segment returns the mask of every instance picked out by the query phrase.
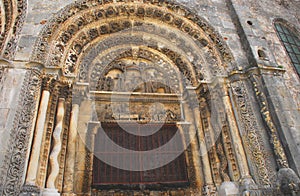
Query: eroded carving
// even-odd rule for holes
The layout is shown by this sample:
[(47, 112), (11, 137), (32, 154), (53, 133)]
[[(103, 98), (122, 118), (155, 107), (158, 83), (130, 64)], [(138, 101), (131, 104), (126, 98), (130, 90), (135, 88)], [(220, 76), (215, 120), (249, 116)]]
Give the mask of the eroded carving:
[[(165, 70), (150, 62), (144, 61), (140, 59), (135, 60), (127, 59), (122, 59), (109, 65), (110, 69), (106, 72), (104, 77), (99, 80), (96, 89), (98, 90), (107, 91), (130, 92), (155, 93), (170, 93), (179, 92), (178, 85), (179, 87), (179, 81), (176, 72), (169, 70), (169, 72), (165, 72)], [(173, 81), (170, 83), (170, 79), (174, 79)], [(161, 66), (165, 66), (162, 63)]]
[[(7, 59), (13, 59), (15, 52), (17, 44), (18, 38), (18, 36), (24, 23), (27, 6), (27, 1), (21, 0), (3, 0), (3, 4), (0, 4), (1, 6), (0, 13), (1, 16), (5, 16), (4, 24), (0, 23), (1, 30), (0, 33), (0, 52), (1, 56)], [(2, 11), (5, 13), (1, 13)]]
[(257, 123), (253, 111), (251, 107), (249, 98), (246, 92), (245, 86), (242, 81), (238, 81), (231, 84), (231, 87), (235, 96), (236, 102), (239, 109), (238, 112), (244, 127), (242, 133), (244, 141), (247, 147), (245, 150), (250, 152), (252, 160), (257, 168), (257, 175), (261, 184), (267, 185), (271, 186), (270, 175), (268, 168), (268, 164), (264, 149), (264, 144), (262, 144), (259, 133), (257, 133), (258, 128), (257, 127)]
[(260, 107), (260, 111), (265, 124), (267, 127), (268, 132), (270, 137), (270, 141), (273, 148), (278, 166), (282, 168), (282, 167), (287, 168), (289, 167), (285, 153), (281, 143), (279, 139), (277, 130), (273, 122), (270, 112), (267, 99), (259, 84), (258, 85), (259, 79), (254, 76), (249, 79), (251, 79), (255, 94), (258, 101)]
[[(26, 155), (28, 148), (28, 144), (33, 122), (34, 117), (36, 109), (36, 102), (40, 92), (41, 80), (39, 71), (34, 70), (28, 70), (25, 76), (23, 83), (21, 92), (19, 97), (17, 113), (14, 120), (14, 126), (10, 132), (10, 142), (12, 145), (9, 152), (10, 156), (6, 157), (4, 167), (6, 168), (1, 168), (1, 177), (0, 182), (2, 182), (1, 186), (3, 186), (2, 195), (14, 195), (19, 194), (22, 183), (22, 178), (25, 168)], [(5, 181), (1, 180), (5, 177)]]
[(112, 121), (116, 120), (121, 121), (123, 120), (126, 121), (155, 122), (176, 122), (181, 120), (181, 115), (180, 108), (178, 104), (174, 104), (150, 103), (152, 102), (146, 103), (138, 102), (133, 104), (125, 103), (108, 103), (102, 104), (97, 107), (97, 115), (99, 121)]
[[(34, 52), (31, 60), (40, 62), (49, 67), (55, 67), (65, 63), (67, 73), (74, 73), (77, 68), (77, 62), (85, 47), (94, 40), (98, 39), (105, 34), (110, 34), (122, 31), (130, 28), (133, 26), (137, 27), (142, 25), (141, 16), (145, 19), (158, 20), (163, 21), (167, 24), (189, 36), (199, 48), (205, 47), (217, 56), (221, 56), (224, 62), (231, 62), (232, 56), (220, 37), (205, 21), (189, 11), (184, 7), (168, 1), (158, 3), (154, 1), (148, 2), (125, 2), (121, 4), (113, 4), (109, 2), (89, 1), (75, 3), (60, 11), (60, 13), (49, 21), (40, 35), (40, 39), (37, 41)], [(136, 21), (134, 22), (119, 20), (117, 17), (128, 16)], [(53, 50), (50, 51), (49, 40), (55, 40)], [(186, 13), (185, 17), (180, 17), (175, 13)], [(93, 23), (92, 28), (86, 26)], [(107, 21), (100, 24), (98, 21)], [(65, 51), (70, 46), (71, 50)], [(211, 50), (214, 46), (217, 50)], [(62, 30), (58, 28), (65, 26)], [(87, 28), (85, 32), (81, 30)], [(77, 18), (72, 16), (78, 15)], [(78, 35), (75, 39), (73, 38)]]

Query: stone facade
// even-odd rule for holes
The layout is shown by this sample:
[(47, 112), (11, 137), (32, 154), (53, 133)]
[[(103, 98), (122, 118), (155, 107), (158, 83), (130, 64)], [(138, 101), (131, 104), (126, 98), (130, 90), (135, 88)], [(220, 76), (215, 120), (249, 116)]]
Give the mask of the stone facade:
[[(286, 25), (300, 38), (300, 2), (296, 0), (259, 1), (253, 0), (116, 0), (44, 1), (1, 0), (0, 41), (0, 111), (2, 115), (0, 122), (0, 195), (152, 195), (300, 195), (300, 78), (277, 34), (274, 24), (277, 20)], [(185, 161), (188, 181), (184, 184), (155, 182), (134, 184), (123, 183), (98, 186), (95, 181), (95, 166), (97, 139), (105, 122), (140, 127), (149, 124), (176, 124), (179, 141), (176, 145), (170, 141), (175, 148), (182, 142), (184, 148), (180, 151)], [(151, 165), (159, 168), (167, 164), (159, 165), (166, 158), (151, 158), (151, 151), (149, 160), (141, 166)], [(110, 162), (113, 166), (119, 168), (124, 165), (125, 160), (120, 162)]]

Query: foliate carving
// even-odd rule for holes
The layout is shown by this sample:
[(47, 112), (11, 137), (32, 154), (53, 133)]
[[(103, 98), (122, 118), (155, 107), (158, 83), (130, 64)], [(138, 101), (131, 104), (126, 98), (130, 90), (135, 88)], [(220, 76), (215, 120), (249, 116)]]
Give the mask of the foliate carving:
[(2, 168), (1, 177), (6, 179), (3, 185), (2, 184), (3, 189), (1, 193), (3, 195), (19, 195), (20, 189), (22, 185), (22, 179), (24, 170), (29, 139), (33, 122), (34, 116), (36, 109), (36, 104), (37, 98), (40, 93), (41, 80), (39, 71), (33, 70), (28, 70), (25, 76), (23, 83), (22, 89), (19, 97), (17, 113), (14, 120), (14, 126), (12, 130), (10, 130), (10, 143), (12, 144), (12, 148), (10, 148), (9, 157), (6, 157), (5, 163), (4, 165), (8, 168)]
[(57, 77), (56, 75), (44, 75), (42, 78), (42, 88), (43, 90), (52, 91)]
[(251, 77), (252, 84), (255, 92), (256, 98), (258, 101), (260, 107), (260, 111), (265, 124), (267, 128), (270, 139), (271, 144), (273, 148), (278, 166), (282, 168), (289, 168), (286, 156), (284, 152), (284, 150), (278, 136), (278, 132), (273, 122), (270, 112), (268, 104), (268, 102), (265, 95), (260, 86), (262, 86), (257, 84), (259, 80), (258, 80), (255, 76)]
[(271, 182), (269, 178), (270, 175), (268, 169), (268, 164), (264, 149), (264, 145), (261, 141), (261, 137), (259, 133), (257, 133), (258, 127), (255, 117), (254, 113), (251, 107), (249, 98), (246, 92), (246, 89), (242, 81), (237, 81), (231, 85), (236, 101), (238, 109), (239, 119), (240, 117), (243, 127), (243, 131), (242, 135), (244, 135), (243, 139), (247, 146), (246, 151), (250, 152), (252, 160), (257, 168), (256, 172), (258, 177), (261, 184), (266, 185), (271, 185)]
[[(12, 59), (14, 56), (17, 44), (18, 36), (20, 32), (24, 22), (27, 6), (27, 1), (23, 0), (3, 0), (3, 4), (1, 4), (0, 14), (1, 16), (5, 16), (4, 24), (0, 24), (0, 26), (5, 28), (1, 28), (0, 35), (0, 52), (1, 56), (7, 59)], [(1, 11), (5, 11), (2, 14)]]
[(27, 185), (23, 186), (23, 187), (21, 191), (22, 192), (21, 195), (28, 195), (35, 196), (39, 196), (41, 191), (40, 190), (37, 186), (33, 185)]
[[(224, 62), (231, 62), (232, 56), (220, 37), (204, 20), (189, 11), (184, 7), (180, 5), (174, 5), (170, 6), (170, 2), (167, 1), (158, 3), (154, 1), (148, 2), (143, 1), (131, 2), (126, 2), (119, 4), (109, 2), (89, 1), (84, 1), (73, 4), (62, 10), (54, 18), (49, 21), (44, 29), (39, 36), (40, 38), (36, 43), (35, 49), (31, 60), (40, 62), (49, 67), (56, 67), (65, 64), (65, 73), (74, 73), (77, 69), (76, 65), (83, 48), (89, 43), (101, 36), (108, 34), (114, 33), (131, 28), (132, 22), (123, 20), (120, 21), (118, 17), (124, 18), (124, 16), (134, 19), (133, 25), (137, 27), (142, 24), (142, 19), (150, 19), (156, 21), (164, 21), (165, 24), (177, 29), (192, 38), (199, 48), (206, 47), (210, 45), (209, 50), (213, 47), (218, 51), (214, 56), (221, 56)], [(53, 48), (48, 45), (49, 40), (55, 40)], [(178, 17), (183, 13), (187, 13), (182, 17)], [(68, 47), (72, 49), (67, 51)], [(64, 29), (59, 30), (62, 26)], [(61, 58), (64, 62), (60, 62)]]

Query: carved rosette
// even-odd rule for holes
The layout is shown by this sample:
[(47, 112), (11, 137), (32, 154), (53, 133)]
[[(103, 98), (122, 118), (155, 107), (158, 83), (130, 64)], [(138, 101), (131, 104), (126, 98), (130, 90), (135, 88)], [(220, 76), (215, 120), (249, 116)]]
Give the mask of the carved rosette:
[(12, 144), (11, 153), (10, 151), (11, 156), (6, 158), (5, 162), (7, 166), (7, 169), (2, 168), (1, 176), (6, 179), (3, 185), (2, 184), (3, 189), (1, 193), (3, 195), (18, 195), (19, 192), (22, 185), (22, 179), (24, 174), (26, 157), (28, 146), (30, 136), (34, 117), (35, 114), (38, 97), (40, 93), (41, 80), (39, 71), (33, 70), (28, 70), (25, 76), (23, 83), (21, 92), (19, 97), (18, 106), (18, 112), (15, 117), (14, 122), (14, 126), (12, 130), (10, 130), (10, 143)]

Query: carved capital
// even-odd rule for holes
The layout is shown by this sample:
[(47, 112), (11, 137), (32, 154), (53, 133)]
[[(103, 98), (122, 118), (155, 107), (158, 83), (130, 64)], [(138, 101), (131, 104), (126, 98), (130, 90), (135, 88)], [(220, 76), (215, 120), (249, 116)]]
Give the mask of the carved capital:
[(57, 78), (57, 76), (55, 75), (50, 75), (46, 74), (48, 75), (43, 75), (42, 78), (42, 88), (43, 90), (52, 91), (53, 88), (56, 80)]
[(73, 104), (77, 104), (80, 105), (82, 101), (86, 98), (87, 98), (87, 85), (85, 85), (75, 84), (72, 89), (72, 102)]
[(72, 93), (72, 88), (68, 85), (62, 85), (61, 87), (60, 85), (59, 92), (59, 97), (62, 98), (67, 99), (71, 97)]

